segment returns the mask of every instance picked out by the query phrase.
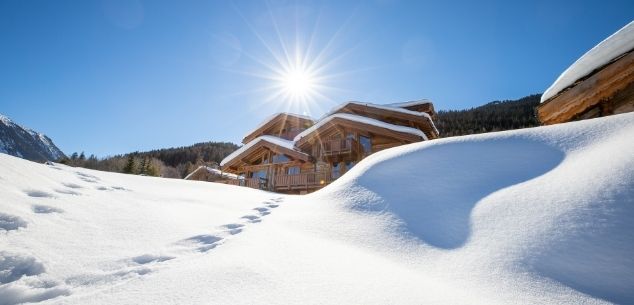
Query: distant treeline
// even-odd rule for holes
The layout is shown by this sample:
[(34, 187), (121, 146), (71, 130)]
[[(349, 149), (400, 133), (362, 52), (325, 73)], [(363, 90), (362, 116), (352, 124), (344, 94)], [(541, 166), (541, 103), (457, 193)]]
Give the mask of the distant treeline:
[(447, 137), (474, 134), (523, 128), (539, 126), (539, 123), (535, 115), (535, 108), (540, 102), (541, 94), (535, 94), (515, 100), (496, 101), (474, 108), (463, 110), (439, 110), (435, 124), (441, 137)]
[(155, 150), (144, 152), (136, 152), (108, 157), (100, 159), (93, 155), (86, 157), (84, 153), (74, 153), (69, 157), (58, 160), (58, 162), (69, 165), (105, 171), (136, 174), (140, 174), (152, 176), (160, 176), (170, 178), (183, 178), (200, 165), (217, 163), (239, 147), (235, 144), (226, 142), (206, 142), (183, 147), (171, 148)]

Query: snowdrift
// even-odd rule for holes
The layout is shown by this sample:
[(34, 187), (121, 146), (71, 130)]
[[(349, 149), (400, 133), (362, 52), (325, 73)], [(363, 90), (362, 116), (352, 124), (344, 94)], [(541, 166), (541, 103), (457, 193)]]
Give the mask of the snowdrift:
[(568, 304), (634, 303), (634, 130), (634, 113), (603, 118), (522, 130), (436, 140), (403, 146), (374, 154), (325, 189), (307, 196), (287, 196), (232, 186), (104, 173), (61, 166), (45, 166), (0, 154), (0, 305), (28, 301), (65, 304)]

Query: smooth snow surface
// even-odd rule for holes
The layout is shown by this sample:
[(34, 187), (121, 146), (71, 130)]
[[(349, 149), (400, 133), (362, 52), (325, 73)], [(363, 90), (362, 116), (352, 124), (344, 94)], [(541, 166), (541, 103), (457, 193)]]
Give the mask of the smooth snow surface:
[(558, 78), (543, 94), (541, 98), (541, 103), (551, 98), (580, 79), (613, 60), (617, 57), (633, 49), (634, 49), (634, 20), (601, 42), (586, 53), (561, 74)]
[(39, 300), (47, 304), (577, 304), (634, 303), (634, 113), (543, 127), (422, 142), (386, 150), (368, 157), (341, 178), (322, 190), (307, 196), (287, 196), (221, 184), (113, 174), (55, 165), (47, 166), (0, 154), (0, 305)]

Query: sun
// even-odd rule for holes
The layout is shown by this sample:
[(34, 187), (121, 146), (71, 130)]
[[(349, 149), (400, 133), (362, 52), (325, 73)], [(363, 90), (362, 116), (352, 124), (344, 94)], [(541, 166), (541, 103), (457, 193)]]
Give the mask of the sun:
[(315, 89), (316, 85), (315, 78), (310, 72), (303, 69), (293, 69), (285, 72), (281, 79), (281, 86), (285, 92), (287, 96), (294, 99), (303, 98), (310, 96)]

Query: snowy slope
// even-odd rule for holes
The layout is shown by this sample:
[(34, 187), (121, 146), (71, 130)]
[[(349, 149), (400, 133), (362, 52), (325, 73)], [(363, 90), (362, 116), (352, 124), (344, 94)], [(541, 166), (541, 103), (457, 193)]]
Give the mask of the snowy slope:
[(31, 160), (36, 161), (57, 160), (65, 155), (53, 144), (52, 140), (45, 135), (19, 125), (14, 122), (9, 118), (0, 113), (0, 153), (4, 153)]
[(577, 304), (634, 303), (634, 152), (634, 113), (551, 126), (422, 142), (382, 151), (363, 160), (350, 172), (321, 191), (305, 196), (286, 196), (220, 184), (121, 175), (65, 167), (40, 165), (0, 154), (0, 228), (0, 301), (2, 305), (27, 300), (43, 300), (47, 304), (500, 304)]

